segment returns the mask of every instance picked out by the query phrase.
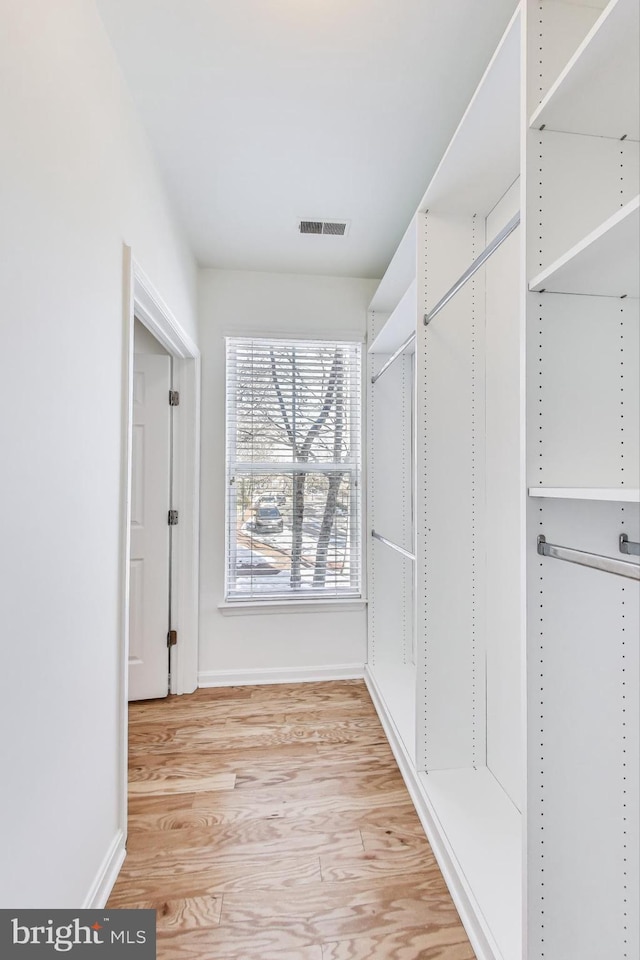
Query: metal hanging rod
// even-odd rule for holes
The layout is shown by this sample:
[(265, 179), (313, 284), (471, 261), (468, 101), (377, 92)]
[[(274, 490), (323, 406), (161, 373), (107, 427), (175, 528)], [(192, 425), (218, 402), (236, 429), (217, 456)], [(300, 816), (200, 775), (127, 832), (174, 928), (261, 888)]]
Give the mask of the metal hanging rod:
[(640, 580), (640, 564), (574, 549), (548, 543), (543, 535), (539, 535), (537, 539), (537, 551), (540, 555), (570, 562), (600, 570), (617, 575), (633, 579)]
[(431, 311), (424, 315), (424, 326), (428, 325), (443, 308), (458, 292), (466, 283), (484, 264), (518, 226), (520, 222), (520, 212), (518, 212), (494, 238), (447, 292), (438, 302)]
[(378, 540), (387, 546), (401, 554), (411, 561), (415, 561), (415, 555), (411, 553), (407, 550), (384, 537), (372, 529), (371, 534), (373, 538)]
[(379, 371), (371, 376), (371, 381), (373, 385), (380, 377), (390, 366), (407, 348), (416, 338), (416, 333), (414, 330), (396, 351), (383, 365)]
[(640, 542), (629, 541), (627, 534), (621, 534), (619, 538), (619, 549), (622, 554), (640, 556)]

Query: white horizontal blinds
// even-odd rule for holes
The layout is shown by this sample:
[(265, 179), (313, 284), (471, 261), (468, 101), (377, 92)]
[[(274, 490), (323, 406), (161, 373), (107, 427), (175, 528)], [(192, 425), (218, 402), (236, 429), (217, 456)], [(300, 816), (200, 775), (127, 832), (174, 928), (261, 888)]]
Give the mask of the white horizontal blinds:
[(361, 346), (356, 343), (269, 339), (227, 338), (227, 598), (232, 599), (271, 598), (282, 597), (300, 599), (359, 596), (361, 591), (360, 482), (360, 433)]

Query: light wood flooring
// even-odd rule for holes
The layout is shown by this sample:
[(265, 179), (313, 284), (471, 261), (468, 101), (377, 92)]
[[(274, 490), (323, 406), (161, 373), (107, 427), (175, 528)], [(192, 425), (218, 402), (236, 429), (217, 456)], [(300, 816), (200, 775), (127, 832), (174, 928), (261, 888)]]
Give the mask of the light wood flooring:
[(109, 901), (110, 907), (152, 907), (158, 910), (158, 960), (472, 960), (474, 955), (417, 817), (363, 681), (203, 689), (190, 696), (133, 704), (130, 708), (129, 853)]

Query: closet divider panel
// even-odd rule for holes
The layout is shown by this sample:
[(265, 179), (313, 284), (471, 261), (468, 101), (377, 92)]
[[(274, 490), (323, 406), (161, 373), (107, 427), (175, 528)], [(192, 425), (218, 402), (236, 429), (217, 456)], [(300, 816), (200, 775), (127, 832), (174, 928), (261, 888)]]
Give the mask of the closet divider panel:
[[(524, 416), (522, 347), (523, 327), (521, 288), (521, 228), (517, 228), (486, 264), (486, 330), (485, 353), (486, 409), (485, 422), (486, 450), (485, 554), (486, 558), (486, 683), (487, 765), (513, 803), (522, 810), (524, 786), (523, 720), (522, 695), (525, 580), (523, 542), (525, 519), (525, 460), (522, 440)], [(520, 208), (520, 184), (517, 180), (486, 219), (487, 240), (495, 235)]]
[[(418, 658), (417, 742), (419, 770), (435, 770), (485, 765), (484, 586), (484, 279), (480, 271), (447, 305), (427, 327), (419, 321), (417, 347), (417, 577), (420, 594), (417, 616)], [(473, 216), (448, 218), (428, 212), (420, 216), (419, 242), (418, 301), (427, 312), (484, 248), (484, 223)]]

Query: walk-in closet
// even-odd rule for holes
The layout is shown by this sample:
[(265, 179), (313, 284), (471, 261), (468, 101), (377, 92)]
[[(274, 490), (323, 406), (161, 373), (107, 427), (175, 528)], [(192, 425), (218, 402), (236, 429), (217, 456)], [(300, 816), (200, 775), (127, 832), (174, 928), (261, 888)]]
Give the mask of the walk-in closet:
[(367, 682), (479, 960), (635, 960), (639, 955), (639, 656), (640, 424), (638, 3), (634, 0), (580, 3), (547, 0), (520, 4), (370, 304), (368, 389), (369, 623)]

